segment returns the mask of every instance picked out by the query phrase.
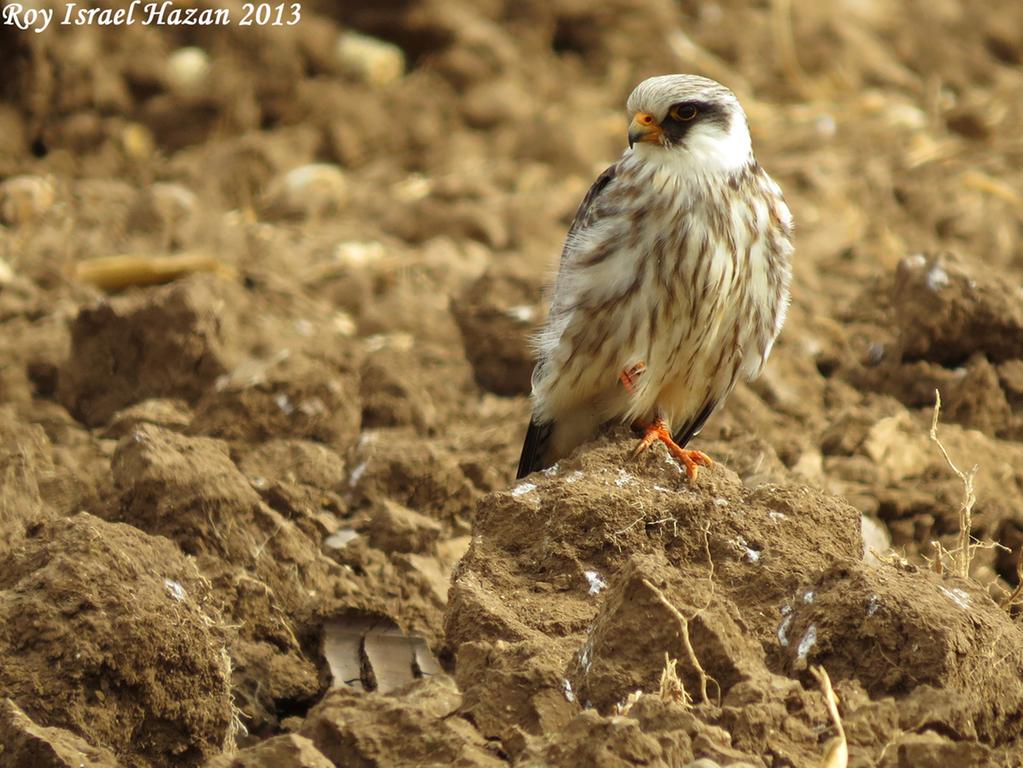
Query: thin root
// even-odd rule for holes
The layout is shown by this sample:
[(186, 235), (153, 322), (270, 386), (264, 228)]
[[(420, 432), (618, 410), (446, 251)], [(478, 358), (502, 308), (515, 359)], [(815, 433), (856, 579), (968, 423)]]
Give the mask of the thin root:
[(699, 661), (689, 635), (689, 620), (673, 605), (659, 588), (647, 579), (643, 579), (643, 584), (652, 591), (658, 599), (675, 617), (680, 625), (680, 633), (685, 651), (691, 665), (698, 675), (700, 691), (701, 703), (710, 703), (708, 692), (708, 682), (712, 680), (720, 693), (720, 686), (715, 679), (709, 676)]

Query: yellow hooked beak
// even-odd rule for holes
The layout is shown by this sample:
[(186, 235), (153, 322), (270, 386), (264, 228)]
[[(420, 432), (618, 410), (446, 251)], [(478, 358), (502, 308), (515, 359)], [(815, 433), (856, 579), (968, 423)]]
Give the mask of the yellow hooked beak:
[(629, 128), (628, 135), (628, 142), (631, 149), (636, 142), (659, 142), (663, 132), (660, 126), (651, 114), (644, 112), (637, 112), (634, 116)]

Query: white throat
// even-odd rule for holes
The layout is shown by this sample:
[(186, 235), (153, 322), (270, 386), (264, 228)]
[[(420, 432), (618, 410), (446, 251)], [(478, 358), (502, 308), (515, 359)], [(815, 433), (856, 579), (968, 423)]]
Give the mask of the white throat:
[(733, 118), (728, 133), (723, 132), (715, 126), (695, 126), (684, 138), (679, 146), (667, 148), (659, 144), (649, 143), (637, 143), (632, 151), (636, 158), (662, 172), (692, 177), (712, 177), (729, 176), (753, 162), (754, 158), (750, 135), (744, 117), (739, 115)]

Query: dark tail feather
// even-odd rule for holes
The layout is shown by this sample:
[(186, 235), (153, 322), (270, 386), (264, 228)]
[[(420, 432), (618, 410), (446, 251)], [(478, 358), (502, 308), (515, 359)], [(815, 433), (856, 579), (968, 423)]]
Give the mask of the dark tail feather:
[(538, 424), (535, 419), (531, 419), (525, 438), (518, 468), (516, 479), (520, 479), (532, 472), (545, 468), (544, 460), (547, 444), (553, 430), (553, 422)]
[(701, 429), (706, 421), (716, 408), (718, 401), (711, 401), (703, 407), (696, 417), (679, 429), (673, 436), (673, 440), (679, 447), (684, 448), (687, 444)]

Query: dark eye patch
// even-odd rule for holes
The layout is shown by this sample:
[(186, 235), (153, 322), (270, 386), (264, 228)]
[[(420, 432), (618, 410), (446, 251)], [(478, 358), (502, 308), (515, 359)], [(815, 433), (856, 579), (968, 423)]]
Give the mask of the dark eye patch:
[(727, 131), (729, 127), (729, 120), (727, 112), (719, 106), (711, 102), (695, 101), (683, 101), (671, 105), (661, 125), (664, 132), (669, 141), (674, 144), (681, 142), (686, 133), (697, 123), (710, 123), (718, 125), (723, 131)]

